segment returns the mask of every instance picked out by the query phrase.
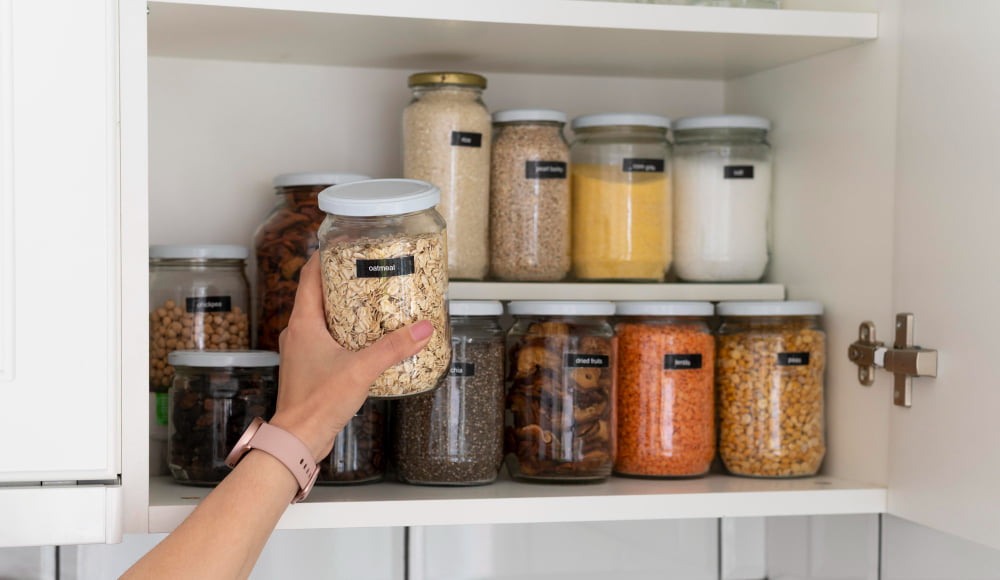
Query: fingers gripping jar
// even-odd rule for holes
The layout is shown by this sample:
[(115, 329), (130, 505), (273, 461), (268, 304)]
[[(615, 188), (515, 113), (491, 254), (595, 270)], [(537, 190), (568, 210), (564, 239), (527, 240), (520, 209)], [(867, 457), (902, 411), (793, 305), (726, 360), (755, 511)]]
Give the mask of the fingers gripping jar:
[(320, 193), (319, 206), (328, 214), (318, 233), (326, 320), (331, 336), (345, 349), (356, 351), (371, 345), (386, 334), (422, 320), (429, 320), (435, 328), (428, 343), (420, 352), (383, 372), (370, 387), (369, 395), (373, 397), (399, 397), (433, 390), (448, 368), (451, 352), (447, 304), (448, 274), (445, 222), (434, 209), (440, 198), (439, 190), (429, 183), (400, 178), (362, 181), (332, 187)]
[(823, 308), (818, 302), (723, 302), (717, 308), (723, 322), (718, 332), (717, 383), (720, 430), (720, 455), (727, 469), (733, 474), (760, 477), (795, 477), (816, 475), (825, 454), (823, 373), (825, 366), (825, 335), (818, 323)]

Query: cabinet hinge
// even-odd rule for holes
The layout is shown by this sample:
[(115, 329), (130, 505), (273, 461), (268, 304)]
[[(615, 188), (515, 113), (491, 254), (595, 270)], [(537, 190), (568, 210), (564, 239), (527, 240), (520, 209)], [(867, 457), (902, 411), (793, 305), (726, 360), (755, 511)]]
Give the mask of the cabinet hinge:
[(875, 324), (870, 321), (863, 322), (859, 328), (859, 338), (848, 347), (848, 358), (858, 366), (858, 381), (865, 386), (874, 385), (876, 368), (882, 368), (894, 374), (893, 400), (896, 406), (908, 407), (912, 406), (912, 377), (937, 377), (937, 350), (922, 348), (913, 344), (914, 324), (914, 315), (910, 313), (901, 313), (896, 316), (894, 344), (892, 348), (885, 347), (883, 342), (877, 341)]

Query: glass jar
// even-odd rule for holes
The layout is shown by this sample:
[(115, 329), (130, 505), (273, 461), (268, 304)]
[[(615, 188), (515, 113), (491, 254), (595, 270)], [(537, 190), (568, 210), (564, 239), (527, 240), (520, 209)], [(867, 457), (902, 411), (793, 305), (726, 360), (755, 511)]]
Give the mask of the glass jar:
[(589, 280), (661, 281), (671, 262), (671, 207), (670, 148), (666, 135), (671, 123), (666, 117), (638, 114), (601, 114), (577, 117), (572, 124), (576, 137), (572, 147), (572, 176), (573, 272), (578, 279)]
[(674, 184), (675, 188), (674, 233), (674, 269), (681, 280), (701, 282), (757, 281), (763, 277), (769, 258), (771, 179), (771, 147), (766, 141), (771, 122), (759, 117), (727, 115), (680, 119), (675, 124)]
[(515, 477), (531, 480), (570, 481), (601, 480), (611, 474), (613, 433), (612, 418), (616, 356), (614, 333), (608, 319), (614, 312), (614, 303), (581, 301), (522, 301), (510, 303), (509, 312), (516, 317), (507, 339), (509, 355), (507, 406), (507, 441), (512, 458), (510, 469)]
[(690, 477), (707, 474), (715, 455), (714, 386), (715, 342), (707, 321), (714, 313), (713, 304), (706, 302), (618, 302), (616, 306), (618, 318), (615, 328), (618, 344), (618, 366), (616, 418), (617, 443), (614, 469), (618, 474), (651, 477)]
[(825, 335), (818, 325), (823, 306), (815, 302), (723, 302), (717, 308), (723, 322), (718, 332), (717, 383), (720, 430), (719, 450), (727, 470), (736, 475), (782, 478), (816, 475), (825, 454), (823, 373), (825, 365)]
[(224, 352), (174, 351), (167, 358), (176, 371), (169, 394), (168, 454), (170, 471), (176, 481), (190, 484), (213, 485), (219, 483), (231, 470), (225, 464), (225, 458), (254, 418), (271, 419), (276, 405), (278, 353), (265, 351), (228, 351)]
[(441, 201), (437, 208), (448, 226), (449, 276), (454, 279), (482, 280), (487, 274), (489, 253), (488, 234), (490, 171), (490, 115), (481, 98), (487, 80), (480, 75), (465, 73), (434, 72), (410, 75), (408, 84), (412, 91), (412, 99), (403, 112), (404, 177), (433, 183), (441, 189)]
[(316, 484), (344, 484), (365, 483), (379, 481), (385, 476), (386, 458), (387, 400), (368, 399), (340, 433), (336, 436), (331, 454), (317, 463), (320, 469)]
[(570, 269), (570, 197), (568, 176), (569, 162), (569, 147), (562, 130), (567, 118), (563, 112), (541, 109), (520, 109), (493, 113), (494, 131), (491, 173), (490, 215), (490, 262), (492, 275), (501, 281), (556, 281), (564, 279)]
[(417, 354), (395, 365), (381, 374), (368, 390), (371, 397), (398, 397), (432, 390), (447, 370), (451, 356), (450, 330), (447, 306), (448, 274), (445, 223), (433, 207), (441, 200), (438, 188), (426, 182), (398, 179), (382, 179), (355, 182), (327, 188), (319, 195), (319, 206), (327, 215), (318, 233), (327, 327), (335, 340), (347, 350), (358, 351), (370, 345), (386, 334), (424, 319), (434, 324), (434, 332), (426, 346)]
[(451, 301), (449, 305), (452, 330), (452, 358), (449, 372), (441, 387), (433, 392), (408, 398), (399, 402), (394, 419), (396, 465), (399, 478), (406, 483), (437, 485), (473, 485), (490, 483), (496, 479), (503, 459), (504, 403), (504, 335), (499, 323), (503, 308), (497, 301)]
[(371, 178), (363, 175), (340, 173), (294, 173), (279, 175), (273, 179), (278, 203), (254, 234), (256, 281), (254, 301), (255, 348), (278, 351), (278, 335), (287, 326), (298, 285), (299, 271), (318, 246), (316, 234), (326, 214), (318, 206), (318, 194), (327, 187)]

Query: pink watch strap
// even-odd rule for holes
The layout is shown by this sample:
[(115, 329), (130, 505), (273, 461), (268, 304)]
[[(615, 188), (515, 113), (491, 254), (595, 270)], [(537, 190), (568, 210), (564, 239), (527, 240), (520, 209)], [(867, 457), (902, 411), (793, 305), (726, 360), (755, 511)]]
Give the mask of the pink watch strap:
[[(260, 420), (259, 426), (246, 445), (245, 449), (234, 449), (226, 463), (233, 467), (250, 449), (258, 449), (266, 452), (277, 459), (288, 468), (298, 483), (300, 491), (291, 503), (296, 503), (304, 499), (311, 490), (318, 476), (318, 467), (308, 447), (300, 440), (292, 434), (285, 430), (267, 423)], [(239, 452), (239, 457), (232, 456)]]

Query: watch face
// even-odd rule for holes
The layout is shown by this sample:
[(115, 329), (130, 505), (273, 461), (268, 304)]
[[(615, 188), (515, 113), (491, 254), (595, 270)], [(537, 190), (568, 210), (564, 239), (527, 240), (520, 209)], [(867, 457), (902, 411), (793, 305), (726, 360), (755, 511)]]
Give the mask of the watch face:
[(259, 429), (265, 422), (262, 418), (258, 417), (254, 419), (238, 441), (227, 457), (225, 462), (230, 468), (234, 468), (239, 461), (249, 450), (249, 443)]

